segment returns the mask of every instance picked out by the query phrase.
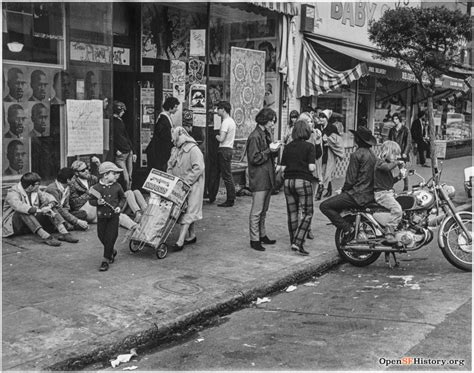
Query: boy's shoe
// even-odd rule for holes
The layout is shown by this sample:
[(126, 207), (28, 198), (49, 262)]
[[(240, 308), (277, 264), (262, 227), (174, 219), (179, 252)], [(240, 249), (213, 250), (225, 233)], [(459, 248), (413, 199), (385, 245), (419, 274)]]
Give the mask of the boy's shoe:
[(307, 238), (312, 240), (313, 238), (314, 240), (314, 236), (312, 232), (312, 231), (308, 231), (307, 234)]
[(348, 227), (350, 228), (344, 230), (342, 234), (341, 244), (345, 245), (353, 239), (354, 239), (355, 228), (352, 226)]
[(134, 221), (137, 223), (139, 223), (141, 219), (143, 214), (142, 213), (141, 211), (137, 211), (135, 215)]
[(56, 247), (61, 245), (61, 242), (60, 242), (52, 237), (54, 236), (50, 236), (47, 238), (42, 240), (42, 242), (50, 246), (54, 246)]
[(67, 234), (61, 234), (58, 236), (58, 240), (61, 241), (63, 241), (71, 243), (76, 243), (80, 240), (74, 237), (69, 233), (65, 233)]
[(103, 261), (101, 264), (100, 269), (99, 267), (99, 271), (107, 271), (109, 268), (109, 264), (107, 262)]

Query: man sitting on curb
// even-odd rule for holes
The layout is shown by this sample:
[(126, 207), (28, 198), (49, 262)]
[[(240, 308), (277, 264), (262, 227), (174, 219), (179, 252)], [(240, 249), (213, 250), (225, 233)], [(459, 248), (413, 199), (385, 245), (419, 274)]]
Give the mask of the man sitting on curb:
[[(89, 168), (84, 161), (76, 160), (71, 166), (75, 174), (71, 181), (70, 186), (71, 193), (69, 199), (71, 210), (73, 214), (81, 210), (86, 212), (87, 216), (86, 220), (90, 223), (97, 223), (97, 213), (96, 208), (89, 203), (89, 189), (98, 182), (98, 178), (90, 173)], [(133, 221), (128, 215), (121, 213), (119, 217), (119, 222), (121, 226), (127, 229), (133, 229), (138, 226), (137, 222)], [(91, 161), (100, 166), (100, 160), (96, 157), (92, 157)], [(127, 195), (126, 193), (127, 201), (130, 194), (133, 196), (133, 191)], [(141, 212), (138, 210), (134, 212)], [(129, 204), (130, 207), (133, 206)]]
[(58, 204), (56, 208), (65, 221), (65, 225), (68, 230), (77, 229), (84, 230), (88, 230), (88, 224), (86, 220), (88, 214), (83, 210), (79, 210), (71, 213), (69, 200), (70, 192), (69, 184), (74, 176), (74, 171), (70, 168), (65, 167), (59, 170), (56, 180), (46, 188), (46, 192), (53, 196)]
[(39, 236), (43, 242), (50, 246), (59, 246), (62, 244), (51, 236), (43, 227), (52, 223), (59, 232), (58, 240), (73, 243), (77, 243), (78, 239), (74, 238), (67, 230), (64, 225), (64, 220), (55, 208), (56, 202), (52, 196), (45, 192), (39, 191), (39, 187), (41, 178), (37, 173), (28, 172), (22, 176), (19, 183), (11, 187), (7, 193), (3, 209), (3, 220), (2, 237), (25, 234), (31, 232)]

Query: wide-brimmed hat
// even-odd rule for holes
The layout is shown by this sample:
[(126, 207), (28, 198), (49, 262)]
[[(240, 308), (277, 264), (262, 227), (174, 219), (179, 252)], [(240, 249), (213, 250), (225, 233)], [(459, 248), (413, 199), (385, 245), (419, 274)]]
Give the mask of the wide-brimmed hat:
[(116, 172), (122, 172), (123, 170), (115, 165), (114, 163), (107, 161), (102, 163), (101, 163), (99, 167), (99, 174), (104, 174), (111, 171)]
[(323, 114), (328, 120), (331, 118), (333, 111), (329, 109), (324, 109), (326, 110), (322, 110), (319, 114), (319, 115)]
[(362, 126), (358, 126), (357, 130), (348, 130), (365, 143), (369, 145), (374, 146), (378, 143), (377, 142), (376, 138), (372, 135), (372, 132), (367, 128)]

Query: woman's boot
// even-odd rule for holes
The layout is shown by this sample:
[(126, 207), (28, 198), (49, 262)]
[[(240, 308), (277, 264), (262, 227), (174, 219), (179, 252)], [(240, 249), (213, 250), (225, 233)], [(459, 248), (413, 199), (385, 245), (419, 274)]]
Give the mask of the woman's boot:
[(332, 184), (330, 181), (328, 184), (327, 190), (323, 197), (326, 198), (330, 197), (332, 194)]
[(324, 188), (323, 184), (319, 184), (318, 187), (315, 197), (315, 200), (321, 200), (322, 194), (324, 190)]

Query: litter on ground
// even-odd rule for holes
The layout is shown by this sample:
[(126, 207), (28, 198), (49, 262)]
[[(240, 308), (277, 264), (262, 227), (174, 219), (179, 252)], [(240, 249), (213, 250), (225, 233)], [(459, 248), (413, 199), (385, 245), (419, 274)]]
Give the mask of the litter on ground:
[(291, 292), (297, 289), (297, 287), (293, 285), (290, 285), (286, 290), (286, 292)]
[(257, 298), (256, 303), (258, 305), (262, 303), (271, 302), (271, 299), (267, 297), (263, 297), (265, 298)]
[(113, 368), (117, 367), (120, 363), (124, 363), (129, 362), (132, 357), (134, 356), (138, 356), (135, 348), (131, 349), (129, 354), (125, 354), (119, 355), (118, 356), (115, 360), (111, 360), (111, 364)]

